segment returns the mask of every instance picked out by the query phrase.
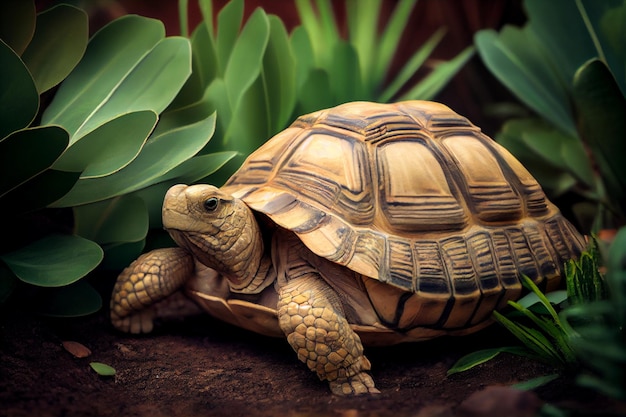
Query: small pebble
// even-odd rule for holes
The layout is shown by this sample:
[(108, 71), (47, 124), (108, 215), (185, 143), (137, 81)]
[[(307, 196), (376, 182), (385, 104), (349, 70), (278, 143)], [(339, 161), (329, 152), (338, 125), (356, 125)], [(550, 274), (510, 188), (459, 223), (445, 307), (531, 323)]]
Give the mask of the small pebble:
[(62, 345), (64, 349), (77, 358), (84, 358), (90, 356), (92, 352), (87, 347), (80, 343), (73, 341), (62, 341)]

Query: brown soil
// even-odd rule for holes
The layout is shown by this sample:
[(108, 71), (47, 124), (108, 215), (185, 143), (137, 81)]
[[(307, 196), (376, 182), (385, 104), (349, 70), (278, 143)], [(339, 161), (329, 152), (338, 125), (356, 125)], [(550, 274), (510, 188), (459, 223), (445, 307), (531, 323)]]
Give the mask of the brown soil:
[[(120, 334), (111, 328), (103, 312), (90, 317), (77, 319), (51, 319), (4, 313), (1, 318), (0, 373), (0, 415), (5, 416), (224, 416), (360, 416), (379, 417), (392, 416), (447, 417), (463, 415), (458, 406), (473, 393), (491, 385), (508, 385), (544, 374), (550, 370), (542, 365), (506, 354), (465, 373), (446, 377), (446, 372), (461, 355), (492, 345), (501, 345), (508, 336), (495, 326), (474, 336), (441, 339), (430, 342), (366, 350), (374, 368), (372, 374), (382, 395), (342, 399), (331, 394), (326, 384), (321, 382), (299, 362), (285, 340), (268, 338), (229, 326), (203, 316), (185, 322), (163, 325), (154, 335), (137, 337)], [(626, 405), (617, 403), (563, 381), (557, 381), (536, 391), (542, 400), (559, 407), (578, 411), (576, 415), (626, 415)], [(89, 357), (77, 359), (62, 347), (62, 341), (80, 342), (92, 351)], [(88, 366), (92, 360), (112, 365), (118, 371), (114, 377), (101, 377)]]

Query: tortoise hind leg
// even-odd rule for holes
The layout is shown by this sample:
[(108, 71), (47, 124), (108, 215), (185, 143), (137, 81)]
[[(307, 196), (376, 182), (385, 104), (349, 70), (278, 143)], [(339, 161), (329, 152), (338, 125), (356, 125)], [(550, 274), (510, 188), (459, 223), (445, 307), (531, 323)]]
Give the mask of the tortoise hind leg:
[(363, 347), (358, 336), (350, 327), (344, 315), (337, 295), (314, 271), (289, 281), (280, 288), (278, 310), (280, 325), (287, 336), (288, 341), (303, 362), (323, 380), (328, 380), (333, 393), (339, 395), (355, 395), (378, 392), (371, 377), (366, 371), (372, 366), (363, 354)]
[(142, 255), (129, 266), (121, 272), (117, 279), (111, 298), (110, 313), (113, 326), (122, 331), (132, 333), (147, 333), (152, 331), (154, 319), (160, 315), (156, 307), (166, 298), (176, 294), (192, 274), (194, 269), (194, 261), (192, 256), (180, 248), (156, 249)]

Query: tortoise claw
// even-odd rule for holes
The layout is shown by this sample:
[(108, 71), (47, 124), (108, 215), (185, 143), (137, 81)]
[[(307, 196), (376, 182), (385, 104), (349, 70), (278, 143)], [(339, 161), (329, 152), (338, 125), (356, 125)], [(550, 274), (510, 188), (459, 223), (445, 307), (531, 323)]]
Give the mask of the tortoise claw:
[(333, 394), (341, 396), (350, 396), (368, 394), (379, 394), (380, 392), (375, 386), (374, 382), (371, 376), (365, 372), (361, 372), (348, 378), (339, 378), (330, 382), (330, 388)]
[(112, 314), (112, 323), (115, 328), (125, 333), (140, 334), (150, 333), (154, 327), (154, 323), (155, 313), (153, 309), (150, 308), (141, 310), (133, 314), (122, 317), (116, 317), (116, 315)]

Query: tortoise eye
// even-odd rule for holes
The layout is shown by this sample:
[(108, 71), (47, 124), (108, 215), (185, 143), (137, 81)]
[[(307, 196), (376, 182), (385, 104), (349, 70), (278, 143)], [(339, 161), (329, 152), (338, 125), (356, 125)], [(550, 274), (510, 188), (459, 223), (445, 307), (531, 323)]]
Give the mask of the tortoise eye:
[(210, 212), (211, 212), (216, 210), (218, 206), (218, 200), (216, 197), (212, 197), (205, 200), (203, 204), (205, 209)]

